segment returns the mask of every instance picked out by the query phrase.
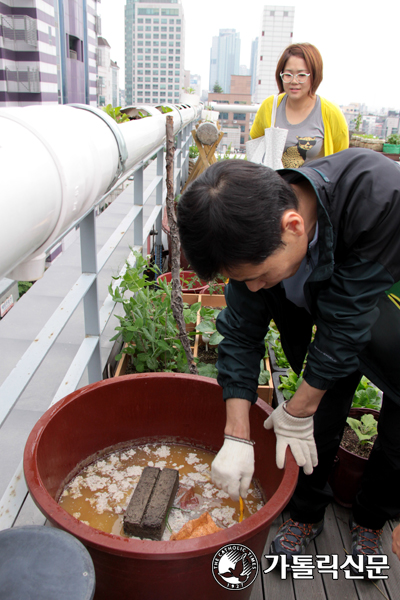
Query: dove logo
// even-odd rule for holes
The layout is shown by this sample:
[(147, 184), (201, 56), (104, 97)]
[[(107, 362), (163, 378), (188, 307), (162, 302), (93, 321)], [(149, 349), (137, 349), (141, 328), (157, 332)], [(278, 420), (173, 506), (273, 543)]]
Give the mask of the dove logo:
[(257, 557), (251, 549), (241, 544), (230, 544), (222, 547), (214, 556), (212, 563), (212, 572), (215, 579), (222, 587), (231, 590), (238, 590), (246, 588), (253, 584), (258, 574), (259, 568)]

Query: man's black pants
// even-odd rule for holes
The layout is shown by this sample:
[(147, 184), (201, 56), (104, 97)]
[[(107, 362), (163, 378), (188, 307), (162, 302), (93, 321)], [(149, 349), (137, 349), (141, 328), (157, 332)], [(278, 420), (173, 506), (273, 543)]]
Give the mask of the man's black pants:
[(327, 482), (341, 439), (354, 394), (362, 375), (366, 376), (384, 392), (383, 401), (378, 423), (378, 434), (364, 473), (361, 489), (357, 496), (353, 509), (354, 520), (360, 525), (373, 529), (380, 529), (388, 519), (396, 517), (400, 512), (400, 406), (400, 309), (384, 294), (379, 304), (380, 316), (372, 329), (371, 341), (360, 355), (360, 370), (336, 382), (335, 386), (325, 394), (314, 417), (314, 435), (318, 452), (318, 465), (311, 475), (305, 475), (301, 468), (297, 486), (289, 506), (291, 518), (299, 522), (314, 523), (319, 521), (323, 518), (326, 507), (332, 499), (332, 493)]

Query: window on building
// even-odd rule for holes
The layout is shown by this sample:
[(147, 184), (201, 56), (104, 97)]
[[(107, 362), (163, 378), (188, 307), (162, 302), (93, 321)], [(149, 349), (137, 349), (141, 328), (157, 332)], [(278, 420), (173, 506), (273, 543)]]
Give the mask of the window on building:
[[(159, 34), (154, 34), (153, 37), (154, 40), (159, 40)], [(158, 43), (157, 44), (158, 46)]]
[(175, 43), (176, 47), (180, 47), (180, 42), (177, 42)]
[(166, 89), (166, 85), (161, 83), (160, 85), (160, 89), (165, 90)]
[(161, 77), (160, 80), (160, 82), (166, 82), (166, 78), (165, 77)]
[(158, 84), (153, 84), (153, 89), (157, 89), (158, 91)]
[(143, 70), (142, 69), (138, 69), (137, 73), (139, 74), (137, 75), (143, 75)]
[(174, 85), (174, 89), (177, 90), (179, 90), (180, 85), (179, 87), (179, 85)]
[(246, 119), (246, 115), (241, 113), (234, 113), (233, 115), (233, 119), (236, 120), (244, 120)]
[[(161, 21), (162, 24), (166, 24), (167, 23), (167, 19), (166, 18), (162, 18)], [(163, 28), (161, 29), (166, 31), (166, 27), (165, 29)]]
[(169, 34), (169, 38), (170, 40), (174, 40), (174, 34)]
[(151, 93), (150, 91), (145, 91), (145, 96), (148, 97), (152, 94)]
[(261, 85), (261, 80), (258, 80), (258, 84)]
[(143, 82), (143, 77), (138, 77), (137, 80), (139, 82)]
[(263, 59), (263, 57), (261, 54), (260, 56), (260, 61), (264, 60)]
[[(145, 27), (145, 31), (147, 32), (151, 32), (152, 29), (151, 26), (146, 25)], [(146, 21), (147, 23), (147, 20)]]
[(270, 11), (270, 16), (273, 17), (275, 16), (275, 11), (273, 10)]
[(138, 89), (142, 90), (143, 88), (143, 84), (138, 84), (137, 87)]
[(167, 38), (167, 34), (161, 34), (161, 38), (162, 40), (166, 40)]
[(154, 18), (153, 21), (154, 24), (158, 24), (159, 23), (159, 19), (158, 18)]
[[(150, 18), (146, 18), (145, 21), (146, 24), (150, 24), (151, 23), (151, 19)], [(144, 9), (147, 10), (149, 9)], [(151, 8), (150, 10), (152, 10)]]
[(172, 85), (168, 85), (168, 90), (172, 90), (173, 88), (173, 86)]
[(245, 143), (244, 140), (244, 136), (240, 136), (240, 144), (244, 144)]
[(149, 84), (145, 84), (145, 89), (148, 90), (146, 89), (151, 89), (151, 85)]
[(136, 21), (139, 23), (143, 23), (143, 18), (140, 18)]
[(175, 83), (179, 83), (180, 82), (180, 78), (179, 77), (175, 77)]
[(169, 26), (171, 27), (169, 27), (169, 32), (174, 32), (174, 27)]
[(145, 75), (151, 75), (151, 70), (146, 70), (145, 73)]
[(228, 113), (223, 112), (225, 113), (220, 113), (220, 118), (226, 120), (228, 119)]
[(180, 54), (180, 49), (176, 49), (175, 52), (175, 54)]
[[(153, 63), (153, 69), (158, 69), (158, 63), (154, 62), (156, 63)], [(154, 74), (158, 74), (158, 71), (154, 71), (153, 75)], [(153, 58), (156, 60), (156, 57)]]
[(245, 125), (241, 125), (240, 128), (241, 132), (243, 132), (244, 134), (245, 130)]
[(176, 32), (181, 32), (181, 27), (176, 27)]
[(176, 24), (180, 24), (179, 25), (181, 24), (181, 19), (176, 19)]
[(283, 13), (283, 17), (288, 17), (289, 16), (289, 12), (288, 11), (284, 11)]

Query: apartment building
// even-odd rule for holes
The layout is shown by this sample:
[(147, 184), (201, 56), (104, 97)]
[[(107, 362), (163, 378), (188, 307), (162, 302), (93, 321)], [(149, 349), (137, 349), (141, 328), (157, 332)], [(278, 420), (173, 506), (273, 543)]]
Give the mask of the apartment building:
[(233, 29), (219, 29), (219, 36), (214, 36), (212, 40), (212, 46), (210, 52), (210, 65), (209, 90), (212, 91), (217, 82), (225, 94), (230, 92), (231, 74), (240, 75), (240, 34)]
[(127, 105), (146, 103), (154, 104), (167, 103), (178, 103), (184, 86), (184, 55), (185, 43), (184, 16), (182, 4), (177, 0), (128, 0), (125, 9), (125, 92)]
[(261, 24), (261, 29), (258, 40), (258, 54), (256, 82), (254, 96), (254, 101), (259, 104), (267, 97), (278, 92), (275, 78), (275, 74), (277, 63), (284, 49), (293, 42), (293, 33), (295, 10), (294, 6), (279, 6), (271, 5), (269, 6), (264, 6)]
[(97, 68), (96, 59), (97, 37), (100, 25), (96, 0), (23, 0), (1, 0), (0, 5), (0, 106), (21, 106), (44, 103), (57, 104), (76, 103), (97, 104), (96, 88)]
[[(234, 151), (245, 151), (245, 142), (249, 139), (250, 119), (250, 113), (243, 113), (231, 111), (227, 112), (220, 112), (219, 119), (224, 136), (220, 143), (219, 148), (221, 151), (223, 146), (231, 146)], [(230, 94), (220, 93), (208, 93), (208, 102), (216, 102), (220, 104), (238, 105), (251, 104), (251, 75), (247, 76), (232, 75), (230, 83)]]

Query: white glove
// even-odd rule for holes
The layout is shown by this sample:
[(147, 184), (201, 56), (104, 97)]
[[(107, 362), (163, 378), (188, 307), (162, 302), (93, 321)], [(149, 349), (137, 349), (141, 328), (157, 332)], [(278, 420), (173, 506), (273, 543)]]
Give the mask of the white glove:
[(298, 466), (303, 468), (305, 474), (311, 474), (314, 468), (318, 463), (318, 456), (313, 434), (313, 416), (303, 417), (294, 417), (285, 410), (286, 402), (277, 407), (264, 423), (264, 426), (267, 430), (273, 428), (277, 439), (276, 450), (276, 463), (279, 469), (284, 467), (286, 449), (289, 445)]
[(213, 462), (211, 468), (211, 474), (212, 482), (218, 487), (228, 493), (232, 500), (238, 501), (240, 496), (245, 499), (252, 479), (254, 468), (254, 442), (231, 436), (225, 436), (225, 440), (223, 445)]

